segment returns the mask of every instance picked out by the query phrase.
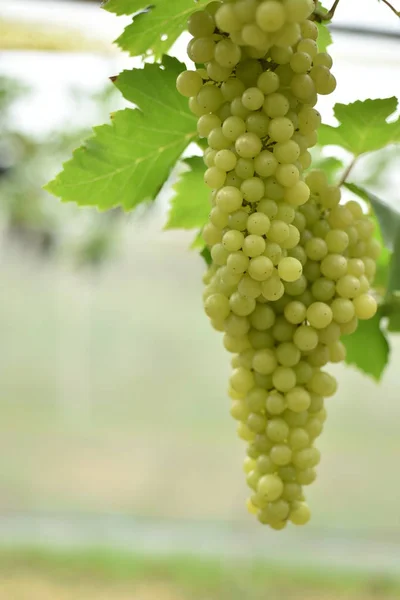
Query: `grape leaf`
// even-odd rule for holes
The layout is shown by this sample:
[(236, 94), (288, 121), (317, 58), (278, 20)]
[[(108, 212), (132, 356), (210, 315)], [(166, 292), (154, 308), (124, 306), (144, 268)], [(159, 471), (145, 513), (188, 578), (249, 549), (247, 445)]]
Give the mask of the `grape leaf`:
[(202, 228), (207, 221), (210, 210), (209, 191), (204, 183), (203, 177), (205, 168), (202, 157), (193, 156), (182, 161), (189, 167), (181, 176), (177, 184), (174, 186), (175, 194), (171, 202), (171, 207), (165, 229), (175, 229), (179, 228), (184, 229)]
[(212, 264), (212, 259), (210, 251), (208, 247), (206, 246), (204, 246), (204, 247), (200, 253), (200, 256), (202, 256), (208, 266)]
[(348, 104), (336, 104), (334, 108), (334, 115), (340, 123), (338, 127), (334, 127), (327, 125), (322, 125), (319, 130), (318, 141), (321, 146), (332, 145), (341, 146), (354, 155), (359, 156), (367, 152), (372, 152), (380, 149), (391, 143), (400, 143), (400, 118), (393, 122), (388, 123), (387, 119), (396, 111), (398, 100), (394, 97), (383, 99), (369, 99)]
[(155, 199), (179, 157), (196, 135), (195, 117), (189, 112), (186, 99), (178, 94), (175, 87), (176, 76), (185, 68), (183, 64), (170, 57), (164, 57), (163, 64), (146, 64), (143, 69), (126, 70), (116, 79), (115, 84), (127, 99), (139, 108), (117, 111), (112, 117), (112, 124), (94, 128), (94, 135), (80, 148), (75, 151), (71, 160), (64, 164), (64, 170), (53, 180), (45, 188), (65, 202), (73, 201), (81, 205), (93, 205), (103, 211), (119, 205), (128, 210), (145, 201)]
[[(137, 4), (137, 0), (105, 0), (100, 7), (119, 16), (124, 15), (131, 15), (138, 11)], [(147, 5), (144, 3), (145, 7)]]
[(381, 323), (382, 313), (379, 311), (372, 319), (365, 321), (360, 321), (357, 330), (352, 334), (347, 336), (343, 336), (342, 340), (346, 348), (347, 352), (346, 360), (347, 364), (354, 365), (365, 373), (379, 381), (388, 362), (389, 358), (390, 349), (388, 340), (380, 325)]
[(123, 0), (121, 8), (118, 0), (110, 0), (104, 5), (105, 9), (118, 14), (135, 14), (132, 23), (127, 26), (122, 34), (116, 41), (120, 48), (127, 52), (132, 56), (140, 56), (150, 51), (158, 59), (162, 54), (167, 52), (186, 27), (187, 20), (191, 13), (200, 9), (207, 4), (210, 0), (153, 0), (153, 2), (146, 2), (146, 0)]
[(317, 23), (319, 33), (318, 34), (317, 43), (319, 52), (327, 52), (328, 47), (333, 43), (331, 33), (329, 28), (326, 24), (322, 23)]

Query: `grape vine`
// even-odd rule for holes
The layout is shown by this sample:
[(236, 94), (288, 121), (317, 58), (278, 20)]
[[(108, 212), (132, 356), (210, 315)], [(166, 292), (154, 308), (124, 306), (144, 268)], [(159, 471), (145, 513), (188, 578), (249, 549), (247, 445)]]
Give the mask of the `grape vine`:
[[(121, 206), (126, 210), (156, 197), (179, 160), (180, 173), (166, 227), (193, 229), (198, 233), (194, 244), (209, 264), (204, 279), (204, 307), (212, 326), (223, 335), (223, 345), (233, 356), (229, 389), (232, 417), (238, 421), (238, 434), (248, 445), (243, 468), (250, 491), (247, 508), (262, 523), (280, 531), (289, 523), (302, 526), (311, 518), (303, 488), (314, 482), (320, 454), (315, 444), (326, 421), (326, 399), (336, 394), (337, 382), (324, 367), (345, 360), (379, 380), (389, 358), (388, 331), (400, 331), (400, 211), (377, 197), (360, 181), (347, 181), (358, 158), (400, 142), (400, 118), (394, 117), (398, 103), (395, 97), (334, 105), (337, 126), (324, 125), (316, 106), (319, 95), (332, 95), (337, 85), (327, 47), (332, 42), (326, 24), (334, 16), (339, 0), (327, 12), (314, 0), (175, 0), (155, 0), (150, 7), (141, 0), (107, 0), (105, 9), (134, 17), (116, 43), (133, 56), (143, 56), (143, 68), (125, 71), (111, 80), (133, 107), (114, 113), (111, 124), (98, 127), (89, 142), (77, 150), (47, 189), (63, 200), (105, 209)], [(165, 53), (186, 29), (192, 36), (186, 49), (191, 69)], [(353, 156), (347, 168), (333, 156), (316, 161), (316, 145), (341, 147)], [(204, 158), (183, 154), (194, 141)], [(372, 354), (364, 351), (366, 342), (377, 350)]]

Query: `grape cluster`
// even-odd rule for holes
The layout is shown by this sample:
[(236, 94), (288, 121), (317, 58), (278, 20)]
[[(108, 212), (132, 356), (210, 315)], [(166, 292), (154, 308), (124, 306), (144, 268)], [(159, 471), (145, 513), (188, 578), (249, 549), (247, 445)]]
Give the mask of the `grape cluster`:
[(374, 237), (374, 225), (356, 201), (342, 202), (340, 188), (330, 185), (323, 171), (307, 171), (312, 162), (308, 149), (316, 144), (321, 117), (315, 107), (319, 94), (330, 94), (337, 84), (330, 70), (332, 58), (317, 50), (318, 29), (310, 17), (314, 8), (314, 0), (228, 0), (212, 3), (189, 17), (188, 28), (193, 37), (188, 46), (188, 57), (200, 67), (180, 73), (177, 82), (178, 91), (189, 98), (189, 107), (198, 118), (198, 134), (207, 138), (205, 184), (210, 187), (211, 213), (202, 235), (211, 253), (212, 263), (205, 277), (204, 306), (214, 328), (224, 333), (223, 344), (233, 355), (229, 391), (232, 401), (231, 414), (238, 422), (238, 435), (248, 443), (244, 469), (252, 494), (246, 505), (261, 523), (283, 530), (289, 520), (298, 526), (308, 521), (311, 514), (304, 500), (303, 487), (314, 482), (320, 454), (314, 445), (326, 418), (324, 399), (336, 393), (336, 380), (322, 368), (329, 362), (341, 362), (346, 354), (339, 336), (356, 331), (358, 320), (371, 318), (377, 310), (376, 300), (369, 293), (380, 248)]

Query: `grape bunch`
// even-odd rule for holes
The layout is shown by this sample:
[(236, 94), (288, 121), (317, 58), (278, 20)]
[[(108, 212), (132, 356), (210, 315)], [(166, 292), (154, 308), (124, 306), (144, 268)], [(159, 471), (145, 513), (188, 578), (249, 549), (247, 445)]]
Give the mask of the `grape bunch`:
[(311, 18), (315, 6), (313, 0), (227, 0), (210, 4), (190, 16), (187, 28), (193, 37), (188, 46), (188, 55), (198, 68), (182, 72), (177, 79), (177, 90), (189, 99), (190, 110), (198, 117), (198, 135), (207, 139), (204, 182), (210, 189), (211, 213), (202, 233), (213, 260), (205, 276), (204, 307), (213, 327), (223, 333), (224, 347), (233, 354), (229, 391), (232, 417), (238, 421), (238, 436), (248, 443), (244, 469), (251, 494), (246, 507), (264, 524), (280, 531), (289, 521), (300, 526), (309, 520), (310, 514), (302, 488), (315, 480), (320, 454), (315, 445), (326, 418), (325, 398), (335, 395), (338, 383), (323, 367), (345, 360), (345, 348), (339, 338), (355, 331), (359, 319), (373, 318), (378, 306), (369, 292), (381, 246), (374, 238), (374, 224), (356, 201), (342, 202), (340, 188), (330, 185), (323, 171), (312, 170), (309, 149), (316, 144), (321, 117), (315, 107), (319, 94), (330, 94), (336, 87), (331, 57), (317, 48), (318, 28)]

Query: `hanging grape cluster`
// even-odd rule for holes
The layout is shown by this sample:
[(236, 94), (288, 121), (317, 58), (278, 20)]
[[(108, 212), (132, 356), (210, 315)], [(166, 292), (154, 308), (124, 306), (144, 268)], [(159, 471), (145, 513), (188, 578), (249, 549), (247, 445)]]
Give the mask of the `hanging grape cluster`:
[(210, 187), (211, 213), (202, 235), (211, 252), (212, 262), (205, 277), (204, 306), (213, 327), (223, 333), (224, 347), (234, 355), (229, 386), (232, 417), (238, 421), (238, 435), (248, 443), (244, 467), (251, 495), (247, 502), (248, 510), (273, 529), (283, 529), (289, 521), (300, 526), (309, 520), (310, 514), (302, 488), (315, 480), (320, 454), (314, 444), (326, 419), (324, 400), (336, 393), (336, 379), (323, 369), (328, 362), (338, 363), (346, 357), (340, 335), (354, 333), (359, 319), (370, 319), (377, 310), (376, 300), (369, 293), (380, 248), (374, 237), (374, 224), (355, 201), (341, 202), (340, 188), (330, 185), (323, 171), (309, 171), (311, 156), (308, 149), (316, 144), (321, 117), (315, 107), (319, 94), (330, 94), (336, 87), (331, 57), (317, 48), (318, 27), (310, 18), (315, 7), (313, 0), (227, 0), (211, 3), (188, 18), (188, 30), (193, 37), (188, 46), (188, 56), (199, 68), (182, 72), (176, 81), (179, 92), (189, 98), (190, 109), (198, 118), (198, 134), (207, 139), (204, 182)]

